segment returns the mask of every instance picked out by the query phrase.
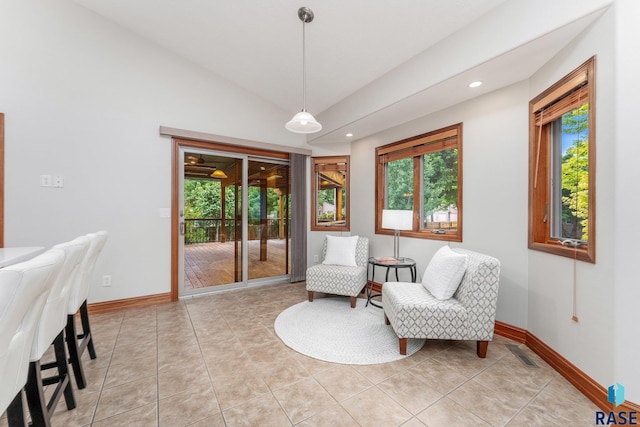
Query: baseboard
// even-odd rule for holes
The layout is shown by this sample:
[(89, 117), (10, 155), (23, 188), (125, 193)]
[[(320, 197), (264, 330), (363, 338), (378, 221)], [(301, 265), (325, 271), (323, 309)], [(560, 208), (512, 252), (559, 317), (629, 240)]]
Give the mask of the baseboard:
[(372, 293), (376, 294), (380, 294), (382, 291), (382, 283), (374, 282), (372, 282)]
[(607, 389), (602, 386), (538, 338), (529, 332), (525, 330), (502, 322), (496, 321), (494, 330), (495, 334), (511, 339), (517, 342), (523, 343), (539, 356), (573, 385), (603, 411), (610, 412), (631, 411), (640, 412), (640, 406), (632, 402), (626, 401), (619, 406), (615, 407), (608, 401), (608, 394)]
[(637, 404), (632, 402), (625, 401), (624, 403), (616, 408), (616, 412), (624, 411), (631, 412), (636, 412), (640, 414), (640, 405)]
[(164, 294), (159, 294), (108, 301), (88, 304), (88, 310), (90, 314), (98, 313), (102, 313), (126, 309), (146, 307), (152, 305), (171, 302), (171, 293), (162, 293)]
[(526, 343), (527, 331), (523, 329), (504, 323), (499, 321), (495, 321), (494, 333), (503, 337), (508, 338), (520, 343)]
[(526, 345), (579, 390), (600, 408), (607, 411), (613, 410), (612, 404), (607, 401), (607, 390), (562, 356), (538, 338), (531, 334), (527, 333)]

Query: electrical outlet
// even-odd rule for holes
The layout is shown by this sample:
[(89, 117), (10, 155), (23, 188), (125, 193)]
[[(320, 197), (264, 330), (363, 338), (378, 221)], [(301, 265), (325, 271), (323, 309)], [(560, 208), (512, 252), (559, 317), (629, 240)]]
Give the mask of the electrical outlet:
[(63, 175), (54, 175), (53, 178), (53, 187), (56, 188), (60, 188), (64, 187)]
[(111, 279), (111, 275), (104, 275), (103, 278), (103, 287), (108, 287), (112, 285)]
[(45, 187), (51, 187), (52, 185), (52, 176), (50, 175), (40, 175), (40, 186)]
[(313, 259), (314, 262), (317, 263), (319, 262), (319, 256), (318, 254), (314, 254)]

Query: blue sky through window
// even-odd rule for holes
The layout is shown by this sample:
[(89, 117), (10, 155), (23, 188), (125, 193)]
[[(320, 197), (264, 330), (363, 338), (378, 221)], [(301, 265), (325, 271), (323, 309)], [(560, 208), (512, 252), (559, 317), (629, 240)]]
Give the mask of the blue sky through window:
[[(576, 140), (580, 140), (586, 138), (588, 132), (588, 128), (583, 129), (582, 131), (577, 134), (573, 132), (569, 132), (570, 128), (563, 124), (562, 129), (562, 155), (564, 156), (568, 148), (569, 148), (575, 144)], [(583, 119), (586, 121), (588, 120), (588, 114), (585, 114)]]

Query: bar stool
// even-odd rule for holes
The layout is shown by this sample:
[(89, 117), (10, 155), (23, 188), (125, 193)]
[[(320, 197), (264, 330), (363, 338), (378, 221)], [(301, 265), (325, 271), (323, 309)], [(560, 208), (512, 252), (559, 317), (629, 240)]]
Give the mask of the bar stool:
[[(105, 230), (85, 235), (90, 239), (90, 245), (80, 267), (80, 271), (70, 296), (67, 314), (66, 333), (67, 347), (69, 354), (69, 362), (72, 366), (78, 389), (82, 389), (86, 387), (86, 379), (82, 365), (81, 356), (87, 348), (91, 359), (95, 359), (97, 357), (94, 346), (91, 332), (88, 312), (87, 307), (87, 301), (92, 275), (96, 261), (106, 242), (108, 234)], [(75, 315), (79, 310), (82, 328), (82, 332), (78, 333), (76, 326)]]
[[(50, 420), (60, 397), (64, 394), (67, 409), (74, 409), (76, 405), (70, 381), (64, 341), (64, 334), (66, 323), (66, 315), (70, 293), (76, 280), (82, 260), (89, 247), (89, 239), (83, 236), (70, 241), (54, 246), (54, 250), (62, 250), (65, 256), (62, 267), (59, 271), (43, 308), (40, 320), (37, 326), (35, 338), (31, 350), (29, 373), (25, 389), (32, 421), (34, 426), (51, 426)], [(56, 362), (40, 364), (44, 354), (53, 343)], [(54, 391), (48, 402), (44, 394), (44, 387), (55, 384)], [(58, 369), (56, 374), (43, 378), (42, 372), (52, 368)]]
[(22, 398), (22, 391), (27, 381), (29, 365), (29, 357), (42, 311), (54, 282), (63, 264), (65, 255), (63, 251), (58, 249), (52, 249), (27, 261), (0, 269), (0, 379), (0, 414), (6, 409), (9, 426), (26, 426)]

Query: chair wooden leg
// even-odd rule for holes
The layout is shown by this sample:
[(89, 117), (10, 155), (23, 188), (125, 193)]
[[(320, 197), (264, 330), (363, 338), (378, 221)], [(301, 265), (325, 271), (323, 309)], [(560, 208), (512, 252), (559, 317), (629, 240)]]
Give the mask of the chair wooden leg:
[(308, 291), (308, 298), (309, 302), (313, 302), (314, 296), (314, 291)]
[(350, 298), (350, 304), (351, 308), (355, 308), (357, 303), (357, 297), (353, 296), (351, 297)]
[(385, 322), (386, 325), (390, 325), (390, 322), (385, 312), (384, 316)]
[[(47, 383), (57, 381), (57, 385), (58, 389), (62, 390), (64, 394), (66, 405), (68, 410), (75, 409), (76, 405), (70, 378), (67, 354), (65, 348), (64, 331), (61, 331), (54, 341), (54, 347), (57, 365), (58, 374), (50, 380), (46, 380)], [(59, 394), (58, 390), (55, 392)]]
[(486, 358), (487, 351), (488, 347), (488, 341), (477, 341), (477, 353), (478, 357), (482, 358)]
[(30, 362), (27, 384), (26, 384), (25, 388), (32, 424), (35, 426), (41, 426), (50, 427), (50, 421), (46, 405), (46, 400), (44, 393), (40, 365), (38, 361)]
[(69, 362), (72, 366), (78, 389), (84, 389), (86, 386), (86, 380), (81, 361), (81, 356), (82, 354), (78, 347), (77, 335), (75, 323), (75, 315), (68, 315), (66, 328), (65, 328), (68, 353), (69, 353)]
[[(61, 395), (64, 394), (66, 405), (68, 410), (73, 410), (76, 406), (75, 400), (70, 382), (68, 370), (68, 361), (66, 355), (64, 343), (64, 333), (62, 330), (53, 343), (55, 351), (57, 374), (50, 377), (43, 378), (40, 361), (36, 361), (30, 362), (29, 368), (28, 379), (25, 388), (29, 409), (32, 420), (32, 425), (38, 426), (51, 427), (51, 419)], [(55, 389), (48, 402), (44, 394), (44, 386), (55, 385)]]
[(399, 338), (399, 344), (400, 354), (402, 355), (406, 355), (407, 353), (407, 346), (408, 338)]
[(7, 421), (9, 427), (26, 427), (24, 407), (23, 408), (22, 389), (16, 395), (11, 403), (7, 409)]
[(86, 299), (80, 307), (80, 315), (83, 332), (81, 338), (86, 344), (91, 359), (96, 359), (97, 356), (95, 350), (90, 325), (87, 304)]

